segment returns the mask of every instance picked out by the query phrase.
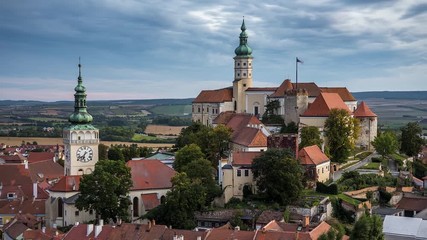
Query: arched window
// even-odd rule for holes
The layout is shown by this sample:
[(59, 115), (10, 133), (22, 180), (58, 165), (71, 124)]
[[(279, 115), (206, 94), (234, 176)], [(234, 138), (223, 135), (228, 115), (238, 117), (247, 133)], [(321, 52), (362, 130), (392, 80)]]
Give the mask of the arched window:
[(85, 174), (91, 174), (92, 173), (92, 169), (91, 168), (87, 168)]
[(133, 200), (133, 217), (138, 217), (139, 215), (139, 201), (137, 197), (134, 197)]
[(79, 169), (77, 175), (83, 175), (84, 173), (83, 169)]
[(234, 111), (238, 110), (237, 109), (237, 103), (238, 102), (234, 101)]
[(58, 204), (57, 209), (58, 213), (57, 211), (57, 216), (59, 217), (63, 217), (63, 203), (62, 198), (59, 198), (57, 204)]
[(160, 201), (161, 204), (164, 204), (166, 200), (165, 196), (163, 196), (165, 195), (161, 196)]

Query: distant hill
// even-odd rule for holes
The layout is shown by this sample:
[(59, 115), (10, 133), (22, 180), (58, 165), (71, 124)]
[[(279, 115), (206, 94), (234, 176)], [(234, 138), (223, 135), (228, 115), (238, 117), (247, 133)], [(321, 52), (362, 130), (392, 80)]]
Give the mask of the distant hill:
[[(191, 104), (194, 98), (187, 98), (185, 99), (153, 99), (131, 100), (102, 100), (88, 101), (88, 105), (94, 106), (101, 105), (184, 105)], [(73, 101), (65, 101), (45, 102), (41, 101), (21, 100), (0, 100), (0, 106), (38, 106), (42, 105), (57, 106), (67, 105), (68, 106), (73, 105)]]
[(378, 98), (387, 99), (397, 99), (418, 100), (427, 100), (427, 91), (375, 91), (371, 92), (354, 92), (352, 93), (354, 97), (358, 100), (370, 99), (375, 98), (380, 99)]

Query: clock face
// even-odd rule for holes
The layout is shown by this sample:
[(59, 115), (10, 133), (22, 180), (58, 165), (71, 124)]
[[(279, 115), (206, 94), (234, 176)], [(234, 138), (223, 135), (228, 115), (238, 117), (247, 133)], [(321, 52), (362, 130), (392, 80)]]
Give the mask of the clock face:
[(93, 158), (93, 151), (90, 147), (86, 146), (83, 146), (78, 149), (76, 154), (77, 156), (77, 161), (86, 162), (88, 162), (92, 160)]

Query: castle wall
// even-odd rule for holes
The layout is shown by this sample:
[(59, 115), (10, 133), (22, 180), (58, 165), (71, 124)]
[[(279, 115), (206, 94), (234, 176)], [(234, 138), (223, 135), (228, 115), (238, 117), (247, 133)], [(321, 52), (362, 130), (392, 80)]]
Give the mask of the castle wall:
[(251, 92), (251, 91), (245, 93), (246, 108), (245, 112), (253, 114), (256, 115), (255, 107), (258, 107), (258, 112), (257, 116), (261, 116), (264, 114), (265, 110), (265, 106), (267, 102), (267, 96), (271, 94), (273, 92), (267, 92), (257, 91)]
[(205, 125), (212, 125), (212, 121), (222, 112), (229, 111), (233, 111), (233, 103), (231, 102), (226, 102), (222, 103), (193, 103), (192, 106), (192, 121), (196, 122), (200, 122)]
[(356, 141), (356, 145), (358, 146), (365, 147), (368, 149), (372, 149), (372, 145), (371, 143), (375, 138), (377, 135), (377, 118), (358, 118), (360, 122), (360, 133), (358, 138)]
[(289, 124), (291, 122), (299, 123), (300, 121), (300, 115), (304, 113), (306, 110), (308, 106), (309, 100), (307, 91), (303, 89), (299, 89), (297, 90), (292, 90), (285, 93), (284, 100), (284, 112), (285, 124)]

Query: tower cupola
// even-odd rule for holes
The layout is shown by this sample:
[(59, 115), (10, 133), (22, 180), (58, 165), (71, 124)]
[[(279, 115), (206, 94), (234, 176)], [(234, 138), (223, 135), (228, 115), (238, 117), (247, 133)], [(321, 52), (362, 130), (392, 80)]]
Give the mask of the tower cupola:
[(81, 65), (80, 63), (78, 64), (79, 70), (78, 83), (74, 90), (75, 90), (75, 95), (74, 93), (75, 100), (74, 107), (74, 111), (69, 117), (69, 122), (73, 124), (88, 124), (92, 122), (93, 121), (93, 117), (87, 112), (86, 99), (87, 94), (86, 93), (86, 89), (83, 85), (82, 83), (81, 70)]
[(247, 45), (248, 36), (246, 32), (246, 28), (244, 20), (244, 18), (241, 27), (241, 32), (239, 37), (240, 39), (240, 43), (238, 47), (235, 50), (236, 57), (253, 57), (251, 56), (252, 52), (252, 49)]

